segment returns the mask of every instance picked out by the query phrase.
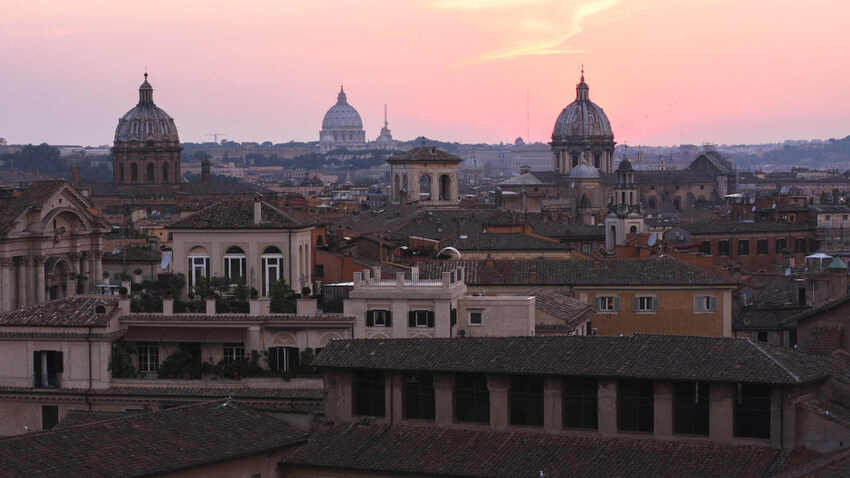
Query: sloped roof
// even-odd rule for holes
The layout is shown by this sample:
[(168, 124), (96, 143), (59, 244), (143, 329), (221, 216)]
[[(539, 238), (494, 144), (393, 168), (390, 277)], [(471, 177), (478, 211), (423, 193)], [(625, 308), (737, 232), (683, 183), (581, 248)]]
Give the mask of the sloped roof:
[(254, 200), (243, 200), (231, 200), (219, 202), (175, 222), (168, 226), (167, 229), (175, 230), (196, 229), (289, 229), (306, 227), (313, 225), (304, 218), (278, 209), (265, 201), (261, 201), (262, 207), (262, 221), (258, 224), (254, 224)]
[[(713, 221), (698, 223), (683, 223), (679, 225), (693, 235), (713, 234), (756, 233), (787, 232), (815, 232), (816, 226), (812, 224), (801, 223), (791, 224), (765, 221), (751, 222), (717, 221)], [(794, 244), (788, 244), (790, 248)]]
[[(65, 327), (106, 327), (112, 315), (111, 313), (117, 306), (117, 299), (112, 297), (90, 296), (74, 296), (50, 301), (11, 311), (0, 313), (0, 326)], [(104, 313), (97, 313), (97, 307), (104, 307)]]
[(421, 146), (406, 151), (397, 153), (385, 160), (389, 163), (419, 162), (423, 161), (428, 162), (450, 162), (459, 163), (464, 160), (457, 156), (435, 147)]
[(629, 337), (574, 336), (548, 336), (430, 339), (365, 339), (332, 341), (312, 363), (319, 367), (417, 371), (494, 373), (540, 375), (558, 375), (677, 380), (779, 384), (792, 384), (816, 381), (831, 375), (847, 373), (835, 359), (804, 354), (788, 349), (757, 344), (745, 339), (662, 335), (636, 335)]
[(546, 328), (555, 325), (561, 326), (569, 329), (573, 329), (581, 323), (593, 309), (590, 305), (579, 300), (561, 293), (549, 290), (538, 290), (531, 293), (535, 298), (535, 306), (536, 310), (563, 321), (563, 324), (546, 324), (536, 323), (536, 329)]
[(22, 190), (15, 196), (0, 199), (0, 235), (6, 235), (13, 227), (18, 217), (30, 208), (39, 207), (51, 196), (64, 186), (65, 182), (60, 180), (34, 181), (29, 188)]
[(83, 477), (135, 477), (161, 475), (217, 462), (261, 454), (303, 442), (307, 434), (271, 416), (234, 401), (215, 401), (126, 416), (77, 426), (61, 427), (54, 431), (26, 434), (0, 440), (0, 468), (7, 477), (61, 476), (66, 478)]

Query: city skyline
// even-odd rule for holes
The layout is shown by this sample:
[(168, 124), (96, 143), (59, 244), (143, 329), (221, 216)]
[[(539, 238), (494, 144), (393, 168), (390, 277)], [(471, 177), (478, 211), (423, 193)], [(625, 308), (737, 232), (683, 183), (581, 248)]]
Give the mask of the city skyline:
[(344, 82), (351, 104), (361, 113), (367, 140), (374, 141), (383, 123), (383, 105), (389, 104), (389, 120), (395, 139), (412, 139), (420, 135), (449, 141), (498, 143), (519, 138), (547, 142), (560, 110), (574, 99), (580, 66), (584, 64), (591, 97), (610, 117), (616, 141), (621, 144), (748, 143), (846, 136), (850, 130), (850, 86), (840, 80), (850, 75), (850, 61), (838, 54), (848, 42), (840, 28), (849, 7), (822, 1), (798, 5), (791, 2), (683, 2), (679, 4), (609, 0), (565, 2), (498, 0), (414, 2), (334, 2), (329, 14), (327, 4), (295, 5), (259, 1), (235, 5), (219, 2), (183, 2), (178, 8), (155, 0), (143, 8), (90, 1), (73, 4), (13, 1), (4, 9), (10, 18), (0, 30), (0, 50), (14, 74), (5, 79), (5, 114), (0, 120), (0, 135), (15, 143), (110, 144), (116, 120), (134, 105), (144, 69), (149, 71), (156, 102), (174, 117), (184, 142), (210, 141), (214, 132), (225, 138), (244, 141), (316, 141), (324, 112), (333, 104), (340, 84)]

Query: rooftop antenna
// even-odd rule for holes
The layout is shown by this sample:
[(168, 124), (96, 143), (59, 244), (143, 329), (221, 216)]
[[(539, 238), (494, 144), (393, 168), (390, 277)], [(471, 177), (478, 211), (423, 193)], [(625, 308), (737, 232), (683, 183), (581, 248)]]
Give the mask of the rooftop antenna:
[(221, 136), (225, 135), (228, 133), (216, 132), (212, 132), (214, 133), (209, 133), (204, 136), (208, 136), (207, 137), (211, 136), (214, 138), (214, 142), (217, 144), (219, 143), (218, 139), (220, 135)]
[(527, 88), (526, 101), (526, 120), (527, 124), (526, 133), (526, 140), (529, 144), (532, 142), (530, 136), (530, 90), (531, 89)]
[(388, 126), (387, 106), (387, 104), (386, 103), (384, 106), (384, 127), (387, 128)]

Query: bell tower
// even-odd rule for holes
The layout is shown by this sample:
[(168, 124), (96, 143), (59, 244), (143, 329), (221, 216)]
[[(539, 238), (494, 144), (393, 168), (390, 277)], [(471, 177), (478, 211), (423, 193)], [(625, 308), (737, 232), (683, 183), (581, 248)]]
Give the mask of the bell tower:
[(624, 245), (629, 234), (635, 234), (645, 232), (646, 228), (643, 214), (639, 199), (638, 188), (634, 180), (634, 171), (628, 159), (624, 158), (616, 171), (617, 179), (617, 184), (613, 189), (613, 194), (609, 206), (609, 210), (605, 218), (605, 227), (606, 249), (612, 252), (617, 245)]

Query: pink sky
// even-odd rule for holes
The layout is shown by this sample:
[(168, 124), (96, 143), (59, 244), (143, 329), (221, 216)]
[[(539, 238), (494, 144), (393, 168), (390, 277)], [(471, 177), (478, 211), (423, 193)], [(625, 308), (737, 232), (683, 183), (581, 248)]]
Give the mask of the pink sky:
[(368, 139), (374, 139), (381, 128), (383, 104), (389, 103), (390, 125), (396, 140), (422, 136), (462, 142), (498, 142), (526, 136), (526, 91), (530, 91), (531, 140), (547, 140), (559, 111), (574, 98), (580, 65), (584, 63), (592, 100), (606, 109), (618, 142), (627, 144), (754, 143), (789, 139), (844, 137), (850, 132), (850, 2), (815, 0), (446, 0), (224, 1), (220, 0), (72, 1), (0, 0), (0, 54), (2, 58), (0, 134), (12, 143), (39, 142), (85, 144), (110, 144), (118, 118), (135, 104), (144, 69), (147, 65), (157, 104), (175, 117), (182, 141), (208, 141), (207, 133), (220, 132), (237, 141), (317, 140), (323, 113), (333, 104), (341, 81), (363, 119)]

